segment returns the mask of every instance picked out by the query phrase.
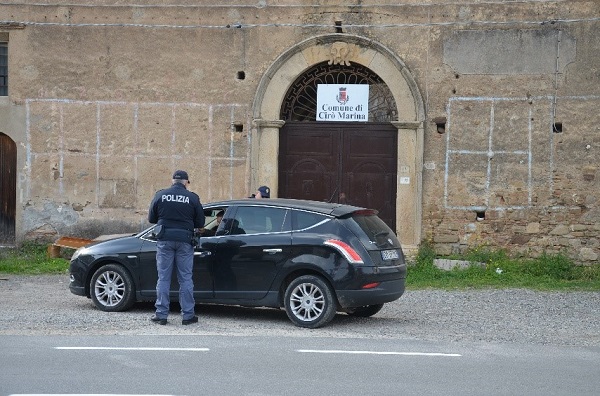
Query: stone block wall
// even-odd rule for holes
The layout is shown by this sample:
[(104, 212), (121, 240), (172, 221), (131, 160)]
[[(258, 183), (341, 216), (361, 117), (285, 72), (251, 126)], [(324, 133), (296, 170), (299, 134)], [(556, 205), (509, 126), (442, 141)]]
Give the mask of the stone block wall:
[[(486, 244), (529, 256), (547, 252), (565, 252), (582, 263), (597, 263), (600, 252), (599, 228), (600, 106), (600, 20), (600, 3), (595, 0), (495, 2), (478, 1), (368, 0), (356, 2), (288, 0), (237, 1), (233, 4), (214, 1), (102, 1), (58, 5), (7, 0), (0, 5), (0, 41), (9, 42), (9, 97), (0, 100), (0, 130), (18, 144), (17, 229), (18, 240), (69, 235), (88, 237), (144, 228), (147, 206), (155, 190), (166, 187), (175, 168), (185, 168), (191, 174), (192, 188), (205, 201), (243, 197), (256, 189), (256, 161), (261, 151), (253, 111), (262, 76), (288, 49), (308, 39), (327, 34), (364, 37), (383, 46), (400, 59), (416, 83), (424, 104), (425, 118), (406, 121), (422, 122), (424, 147), (422, 154), (420, 226), (422, 238), (431, 240), (441, 254)], [(284, 91), (299, 76), (283, 71), (274, 77)], [(397, 97), (396, 102), (405, 103), (409, 97)]]

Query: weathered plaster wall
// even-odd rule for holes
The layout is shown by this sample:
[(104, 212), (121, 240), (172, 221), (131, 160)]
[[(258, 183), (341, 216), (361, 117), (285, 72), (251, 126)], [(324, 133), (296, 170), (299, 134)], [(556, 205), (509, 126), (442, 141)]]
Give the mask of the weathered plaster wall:
[[(335, 21), (341, 22), (341, 31), (380, 43), (399, 57), (416, 82), (426, 104), (422, 180), (422, 236), (432, 240), (439, 252), (451, 252), (486, 243), (531, 255), (565, 250), (585, 263), (596, 262), (600, 253), (599, 200), (600, 92), (600, 3), (594, 0), (454, 1), (405, 0), (401, 2), (374, 0), (355, 2), (286, 0), (237, 1), (233, 5), (215, 1), (147, 1), (142, 4), (107, 0), (59, 6), (8, 0), (0, 6), (0, 31), (9, 35), (10, 98), (0, 113), (0, 128), (19, 144), (19, 238), (77, 233), (86, 237), (143, 227), (151, 193), (167, 184), (174, 168), (187, 168), (192, 178), (192, 187), (204, 201), (245, 196), (255, 188), (256, 160), (262, 149), (253, 130), (253, 105), (260, 80), (280, 55), (307, 38), (336, 33)], [(291, 83), (298, 75), (276, 75), (282, 84)], [(477, 213), (486, 217), (477, 222)]]

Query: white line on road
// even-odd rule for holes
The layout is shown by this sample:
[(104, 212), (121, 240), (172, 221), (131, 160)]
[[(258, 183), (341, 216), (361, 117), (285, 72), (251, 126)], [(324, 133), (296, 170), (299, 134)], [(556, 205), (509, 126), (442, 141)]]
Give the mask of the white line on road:
[(123, 350), (146, 351), (209, 351), (209, 348), (173, 348), (151, 347), (54, 347), (54, 349), (63, 350)]
[[(340, 350), (315, 350), (301, 349), (295, 351), (301, 353), (310, 353), (333, 354), (360, 354), (383, 355), (423, 356), (457, 357), (463, 356), (461, 354), (449, 353), (437, 353), (415, 352), (374, 351), (362, 351)], [(54, 349), (61, 350), (121, 350), (144, 351), (199, 351), (206, 352), (211, 350), (208, 348), (175, 348), (153, 347), (54, 347)]]
[(304, 353), (312, 353), (335, 354), (362, 354), (385, 355), (394, 355), (417, 356), (431, 356), (454, 357), (459, 357), (463, 356), (459, 354), (447, 353), (435, 353), (413, 352), (403, 352), (381, 351), (359, 351), (337, 350), (297, 350), (297, 352)]

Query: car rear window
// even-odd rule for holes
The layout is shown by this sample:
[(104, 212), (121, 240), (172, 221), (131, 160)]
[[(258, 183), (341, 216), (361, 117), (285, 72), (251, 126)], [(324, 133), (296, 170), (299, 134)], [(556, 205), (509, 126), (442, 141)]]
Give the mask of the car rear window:
[(379, 248), (394, 246), (399, 246), (399, 243), (395, 234), (384, 221), (380, 219), (377, 215), (371, 214), (364, 214), (357, 212), (352, 215), (352, 218), (362, 230), (370, 241), (376, 244)]

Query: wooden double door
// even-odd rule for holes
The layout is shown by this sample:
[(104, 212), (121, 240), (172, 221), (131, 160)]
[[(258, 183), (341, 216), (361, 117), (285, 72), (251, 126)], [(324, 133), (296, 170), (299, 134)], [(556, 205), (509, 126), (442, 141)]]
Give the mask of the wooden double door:
[(17, 156), (16, 145), (11, 138), (0, 132), (0, 246), (4, 245), (12, 246), (15, 242), (16, 195), (16, 158)]
[(359, 123), (287, 122), (280, 131), (279, 165), (278, 197), (344, 203), (379, 210), (379, 216), (395, 231), (396, 217), (397, 160), (398, 156), (397, 141), (397, 128), (388, 123)]

